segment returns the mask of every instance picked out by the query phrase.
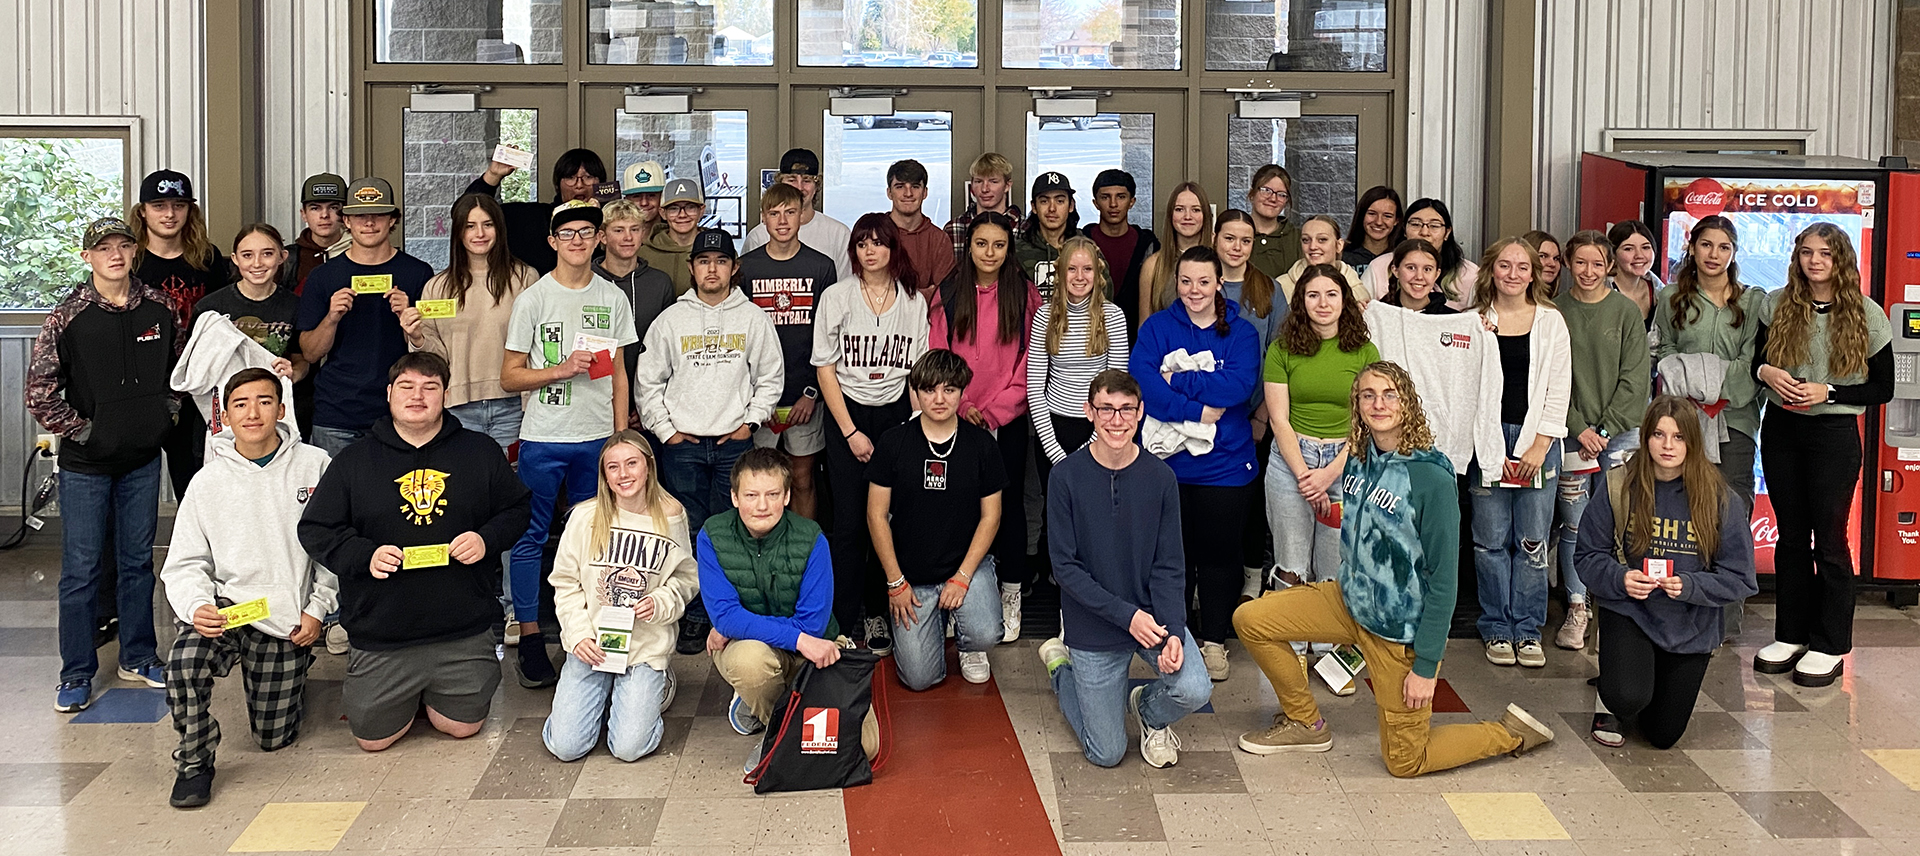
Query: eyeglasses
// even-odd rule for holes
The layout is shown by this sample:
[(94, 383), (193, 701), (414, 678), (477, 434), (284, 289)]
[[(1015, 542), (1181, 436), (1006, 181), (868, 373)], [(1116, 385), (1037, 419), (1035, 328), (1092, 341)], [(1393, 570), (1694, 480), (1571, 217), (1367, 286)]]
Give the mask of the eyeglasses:
[(1140, 413), (1140, 407), (1136, 405), (1129, 405), (1121, 407), (1101, 406), (1093, 407), (1094, 412), (1099, 419), (1111, 422), (1117, 415), (1129, 420)]
[(1445, 221), (1435, 220), (1409, 220), (1405, 223), (1408, 229), (1417, 230), (1443, 230), (1447, 228)]
[(1397, 392), (1392, 390), (1377, 394), (1372, 391), (1363, 391), (1357, 394), (1357, 400), (1363, 405), (1370, 405), (1380, 401), (1390, 405), (1401, 403), (1401, 395)]
[(562, 242), (570, 242), (577, 239), (588, 240), (595, 238), (598, 231), (595, 227), (583, 227), (576, 229), (561, 229), (554, 233), (555, 238)]
[(1284, 190), (1278, 190), (1266, 187), (1261, 187), (1256, 190), (1259, 195), (1265, 198), (1283, 201), (1290, 199), (1290, 194)]
[(601, 180), (586, 171), (582, 170), (573, 175), (563, 177), (561, 181), (565, 183), (576, 184), (596, 183)]

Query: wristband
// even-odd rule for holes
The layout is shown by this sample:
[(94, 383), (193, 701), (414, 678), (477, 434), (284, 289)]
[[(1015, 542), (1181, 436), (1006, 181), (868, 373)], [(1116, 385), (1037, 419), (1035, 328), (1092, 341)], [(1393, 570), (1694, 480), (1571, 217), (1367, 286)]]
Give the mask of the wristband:
[(890, 592), (907, 586), (907, 582), (903, 576), (895, 580), (889, 581), (885, 586)]
[(950, 578), (947, 582), (948, 585), (955, 585), (959, 587), (964, 591), (969, 589), (969, 584), (955, 577), (956, 578)]

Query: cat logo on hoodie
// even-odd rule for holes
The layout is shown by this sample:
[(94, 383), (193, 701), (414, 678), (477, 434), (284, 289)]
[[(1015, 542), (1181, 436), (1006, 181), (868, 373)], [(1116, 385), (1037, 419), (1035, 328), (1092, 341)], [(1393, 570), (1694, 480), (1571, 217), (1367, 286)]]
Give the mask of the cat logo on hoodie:
[(411, 471), (395, 480), (399, 487), (400, 496), (406, 501), (400, 510), (416, 525), (424, 526), (431, 524), (436, 516), (444, 513), (445, 500), (441, 498), (445, 492), (447, 473), (435, 470), (422, 468)]

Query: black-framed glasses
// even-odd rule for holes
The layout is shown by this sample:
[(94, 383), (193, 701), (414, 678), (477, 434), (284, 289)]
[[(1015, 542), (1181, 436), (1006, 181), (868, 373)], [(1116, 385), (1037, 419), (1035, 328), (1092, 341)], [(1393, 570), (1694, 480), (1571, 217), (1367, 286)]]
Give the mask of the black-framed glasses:
[(568, 242), (578, 239), (585, 240), (590, 240), (596, 237), (598, 230), (594, 227), (580, 227), (582, 228), (557, 230), (554, 235), (559, 241)]
[(1119, 416), (1129, 420), (1141, 413), (1141, 408), (1137, 405), (1129, 405), (1118, 407), (1101, 405), (1092, 407), (1097, 418), (1109, 421)]

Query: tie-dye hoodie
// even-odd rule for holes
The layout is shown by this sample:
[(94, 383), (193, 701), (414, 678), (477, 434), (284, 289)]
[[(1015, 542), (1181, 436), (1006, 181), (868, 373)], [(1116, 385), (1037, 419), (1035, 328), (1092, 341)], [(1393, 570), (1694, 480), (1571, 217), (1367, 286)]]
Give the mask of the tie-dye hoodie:
[(1343, 475), (1344, 505), (1341, 526), (1342, 561), (1338, 577), (1346, 606), (1357, 623), (1380, 638), (1411, 645), (1414, 655), (1413, 673), (1428, 678), (1435, 677), (1445, 646), (1456, 597), (1460, 513), (1452, 465), (1444, 454), (1428, 447), (1407, 455), (1370, 449), (1366, 457), (1352, 456)]

